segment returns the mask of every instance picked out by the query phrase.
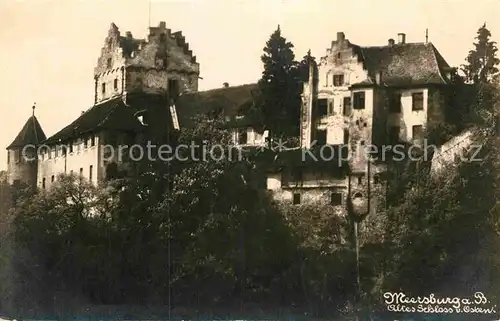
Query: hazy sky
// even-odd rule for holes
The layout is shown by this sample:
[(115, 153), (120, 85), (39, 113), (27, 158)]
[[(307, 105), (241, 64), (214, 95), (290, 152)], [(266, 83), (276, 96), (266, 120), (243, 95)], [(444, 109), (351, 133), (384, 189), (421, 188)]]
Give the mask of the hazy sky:
[[(407, 33), (407, 42), (425, 42), (425, 29), (429, 28), (429, 37), (451, 66), (460, 66), (471, 47), (477, 29), (486, 21), (494, 41), (500, 41), (500, 1), (476, 0), (439, 1), (435, 0), (350, 0), (346, 1), (328, 0), (212, 0), (188, 1), (152, 0), (150, 22), (154, 27), (162, 20), (174, 31), (182, 30), (200, 64), (201, 73), (200, 90), (221, 87), (224, 82), (234, 85), (256, 82), (261, 73), (260, 55), (267, 39), (279, 23), (285, 37), (295, 45), (295, 55), (300, 58), (310, 49), (315, 57), (322, 56), (338, 31), (343, 31), (351, 42), (362, 45), (386, 45), (388, 38), (397, 38), (397, 32)], [(5, 148), (14, 138), (32, 112), (31, 107), (36, 101), (36, 114), (47, 136), (52, 135), (92, 105), (94, 97), (93, 70), (111, 22), (115, 23), (123, 34), (128, 30), (138, 39), (146, 36), (149, 19), (148, 0), (80, 0), (24, 1), (0, 0), (0, 69), (0, 106), (3, 128), (0, 144), (0, 168), (6, 168)]]

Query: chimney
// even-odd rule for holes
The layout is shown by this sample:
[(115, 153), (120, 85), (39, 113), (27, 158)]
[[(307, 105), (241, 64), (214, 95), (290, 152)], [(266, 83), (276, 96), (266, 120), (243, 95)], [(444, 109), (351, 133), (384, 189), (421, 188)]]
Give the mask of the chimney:
[(388, 40), (388, 46), (393, 46), (395, 44), (395, 40), (391, 38)]
[(341, 42), (345, 40), (345, 34), (342, 32), (337, 32), (337, 42)]
[(398, 43), (401, 44), (405, 44), (406, 42), (406, 34), (404, 33), (398, 33)]
[(224, 88), (228, 88), (229, 87), (229, 83), (225, 82), (224, 81), (223, 86)]

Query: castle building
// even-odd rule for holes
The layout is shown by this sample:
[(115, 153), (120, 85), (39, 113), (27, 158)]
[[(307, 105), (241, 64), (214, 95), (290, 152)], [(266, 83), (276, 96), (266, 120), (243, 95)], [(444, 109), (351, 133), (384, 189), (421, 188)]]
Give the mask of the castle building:
[[(308, 80), (303, 87), (300, 126), (300, 147), (279, 153), (267, 170), (267, 189), (271, 191), (275, 199), (288, 204), (325, 203), (343, 210), (348, 199), (370, 199), (370, 190), (382, 185), (387, 164), (384, 160), (368, 161), (363, 150), (368, 146), (378, 148), (377, 155), (387, 146), (399, 142), (420, 144), (431, 122), (444, 120), (444, 107), (449, 103), (451, 86), (454, 81), (455, 69), (450, 67), (432, 43), (407, 43), (405, 34), (398, 34), (398, 43), (391, 39), (383, 46), (366, 47), (353, 44), (340, 31), (318, 63), (311, 60)], [(231, 87), (225, 82), (222, 88), (198, 92), (200, 67), (180, 31), (172, 33), (162, 21), (158, 27), (150, 27), (147, 39), (135, 39), (129, 31), (123, 36), (112, 23), (94, 71), (94, 105), (57, 133), (47, 139), (35, 115), (31, 117), (8, 149), (8, 175), (10, 183), (21, 181), (44, 189), (53, 184), (61, 173), (74, 173), (96, 183), (116, 174), (118, 168), (127, 168), (129, 151), (122, 155), (118, 146), (129, 145), (141, 140), (142, 135), (161, 136), (173, 129), (195, 126), (198, 115), (222, 116), (230, 127), (233, 143), (243, 146), (264, 146), (266, 134), (245, 115), (245, 110), (255, 105), (256, 83)], [(105, 149), (106, 145), (116, 146), (113, 152)], [(23, 161), (23, 152), (33, 161)], [(37, 146), (30, 149), (25, 146)]]
[[(137, 136), (146, 130), (156, 130), (159, 136), (174, 125), (175, 102), (182, 93), (198, 91), (199, 65), (181, 32), (172, 32), (166, 28), (165, 22), (161, 22), (158, 27), (150, 27), (147, 39), (135, 39), (129, 31), (122, 35), (115, 24), (111, 24), (94, 71), (94, 105), (84, 112), (74, 121), (47, 139), (36, 117), (32, 116), (8, 149), (8, 172), (9, 182), (23, 182), (44, 189), (53, 184), (60, 173), (79, 175), (95, 183), (106, 178), (107, 174), (115, 172), (120, 163), (127, 163), (126, 155), (119, 155), (118, 148), (111, 150), (104, 150), (104, 145), (129, 145), (137, 140)], [(26, 152), (28, 157), (23, 157), (22, 152)], [(33, 153), (39, 157), (31, 157)]]
[(37, 177), (37, 161), (36, 148), (47, 138), (38, 120), (35, 115), (35, 106), (33, 106), (33, 114), (27, 121), (19, 133), (7, 148), (7, 180), (10, 185), (18, 185), (21, 183), (27, 184), (31, 186), (35, 186)]
[[(282, 159), (291, 158), (296, 160), (284, 162), (280, 159), (268, 178), (268, 189), (273, 191), (276, 199), (292, 204), (299, 204), (311, 201), (329, 203), (344, 209), (347, 196), (366, 199), (366, 192), (382, 184), (381, 178), (386, 169), (388, 159), (384, 159), (384, 152), (398, 143), (421, 144), (427, 128), (432, 122), (444, 120), (444, 108), (450, 101), (450, 85), (454, 82), (455, 69), (450, 67), (432, 43), (406, 43), (406, 34), (398, 33), (398, 43), (391, 38), (385, 46), (365, 47), (353, 44), (345, 38), (344, 33), (340, 32), (318, 64), (311, 62), (309, 81), (304, 84), (300, 135), (301, 149), (316, 151), (315, 158), (303, 152), (291, 151), (280, 156)], [(378, 157), (368, 157), (365, 152), (367, 148)], [(307, 165), (300, 157), (308, 157), (312, 160)]]

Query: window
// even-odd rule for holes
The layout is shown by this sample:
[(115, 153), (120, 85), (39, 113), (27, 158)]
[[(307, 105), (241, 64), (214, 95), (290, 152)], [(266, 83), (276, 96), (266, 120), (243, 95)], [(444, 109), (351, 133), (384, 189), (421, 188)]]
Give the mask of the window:
[(168, 82), (168, 93), (170, 98), (174, 99), (178, 97), (179, 93), (179, 83), (177, 79), (169, 79)]
[(7, 154), (7, 162), (9, 165), (10, 161), (10, 151), (8, 151)]
[(301, 194), (299, 193), (294, 193), (293, 196), (293, 205), (297, 205), (301, 203)]
[(353, 108), (356, 109), (364, 109), (365, 107), (365, 92), (355, 92), (353, 95), (354, 100), (354, 104)]
[(415, 125), (413, 126), (412, 127), (412, 139), (421, 139), (423, 135), (423, 126), (421, 125)]
[(325, 116), (327, 115), (327, 111), (328, 105), (327, 99), (318, 99), (317, 105), (318, 115), (320, 117)]
[(115, 91), (118, 90), (118, 79), (114, 79), (114, 89)]
[(374, 184), (378, 184), (380, 181), (380, 177), (377, 175), (376, 174), (373, 178), (373, 180)]
[(390, 112), (395, 113), (401, 113), (401, 94), (399, 93), (395, 93), (397, 94), (392, 95), (390, 102), (389, 109)]
[(397, 143), (399, 140), (400, 131), (400, 127), (398, 126), (391, 126), (389, 129), (388, 134), (389, 138), (389, 142), (392, 143)]
[(334, 113), (334, 101), (333, 99), (329, 101), (328, 106), (328, 113), (329, 115), (333, 115)]
[(95, 137), (93, 134), (91, 137), (91, 146), (95, 146)]
[(163, 33), (161, 34), (160, 35), (160, 43), (164, 43), (166, 39), (165, 34)]
[(240, 144), (247, 144), (248, 140), (247, 129), (245, 128), (243, 129), (239, 129), (237, 133), (238, 137), (237, 137), (239, 145)]
[(358, 176), (357, 181), (358, 179), (358, 183), (360, 186), (363, 182), (363, 176)]
[(412, 110), (414, 111), (418, 111), (423, 110), (423, 93), (413, 93), (412, 96)]
[(327, 134), (326, 130), (317, 130), (317, 145), (321, 146), (326, 145), (327, 135)]
[(54, 182), (55, 181), (55, 177), (53, 174), (51, 177), (51, 182)]
[(107, 61), (107, 67), (108, 69), (111, 68), (112, 64), (112, 58), (108, 58)]
[(342, 205), (342, 194), (340, 193), (331, 193), (330, 198), (330, 204), (335, 206)]
[(42, 181), (42, 189), (45, 189), (46, 185), (46, 178), (43, 178)]
[(89, 167), (89, 180), (92, 181), (93, 171), (93, 167), (91, 164)]
[(80, 168), (80, 172), (79, 170), (80, 173), (80, 176), (83, 176), (83, 168)]
[(84, 144), (84, 148), (87, 148), (88, 146), (88, 139), (86, 136), (83, 140)]
[(351, 113), (351, 97), (344, 97), (343, 102), (343, 115), (345, 116), (349, 116)]
[(339, 87), (344, 85), (344, 76), (343, 74), (341, 75), (334, 75), (333, 78), (333, 84), (335, 87)]
[(71, 141), (69, 144), (69, 152), (72, 153), (73, 153), (73, 144)]
[(104, 83), (102, 83), (102, 94), (105, 94), (106, 90), (106, 84)]
[(344, 134), (343, 141), (344, 139), (344, 144), (349, 144), (349, 129), (344, 129)]

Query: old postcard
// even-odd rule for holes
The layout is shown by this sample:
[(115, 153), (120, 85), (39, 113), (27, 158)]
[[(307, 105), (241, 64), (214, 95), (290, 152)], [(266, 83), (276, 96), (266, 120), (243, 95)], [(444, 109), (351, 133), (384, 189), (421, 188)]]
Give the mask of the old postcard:
[(0, 108), (3, 113), (0, 194), (0, 317), (7, 320), (105, 319), (118, 320), (500, 320), (500, 61), (498, 50), (500, 1), (295, 0), (235, 1), (86, 0), (4, 0), (0, 5), (0, 33), (2, 70)]

